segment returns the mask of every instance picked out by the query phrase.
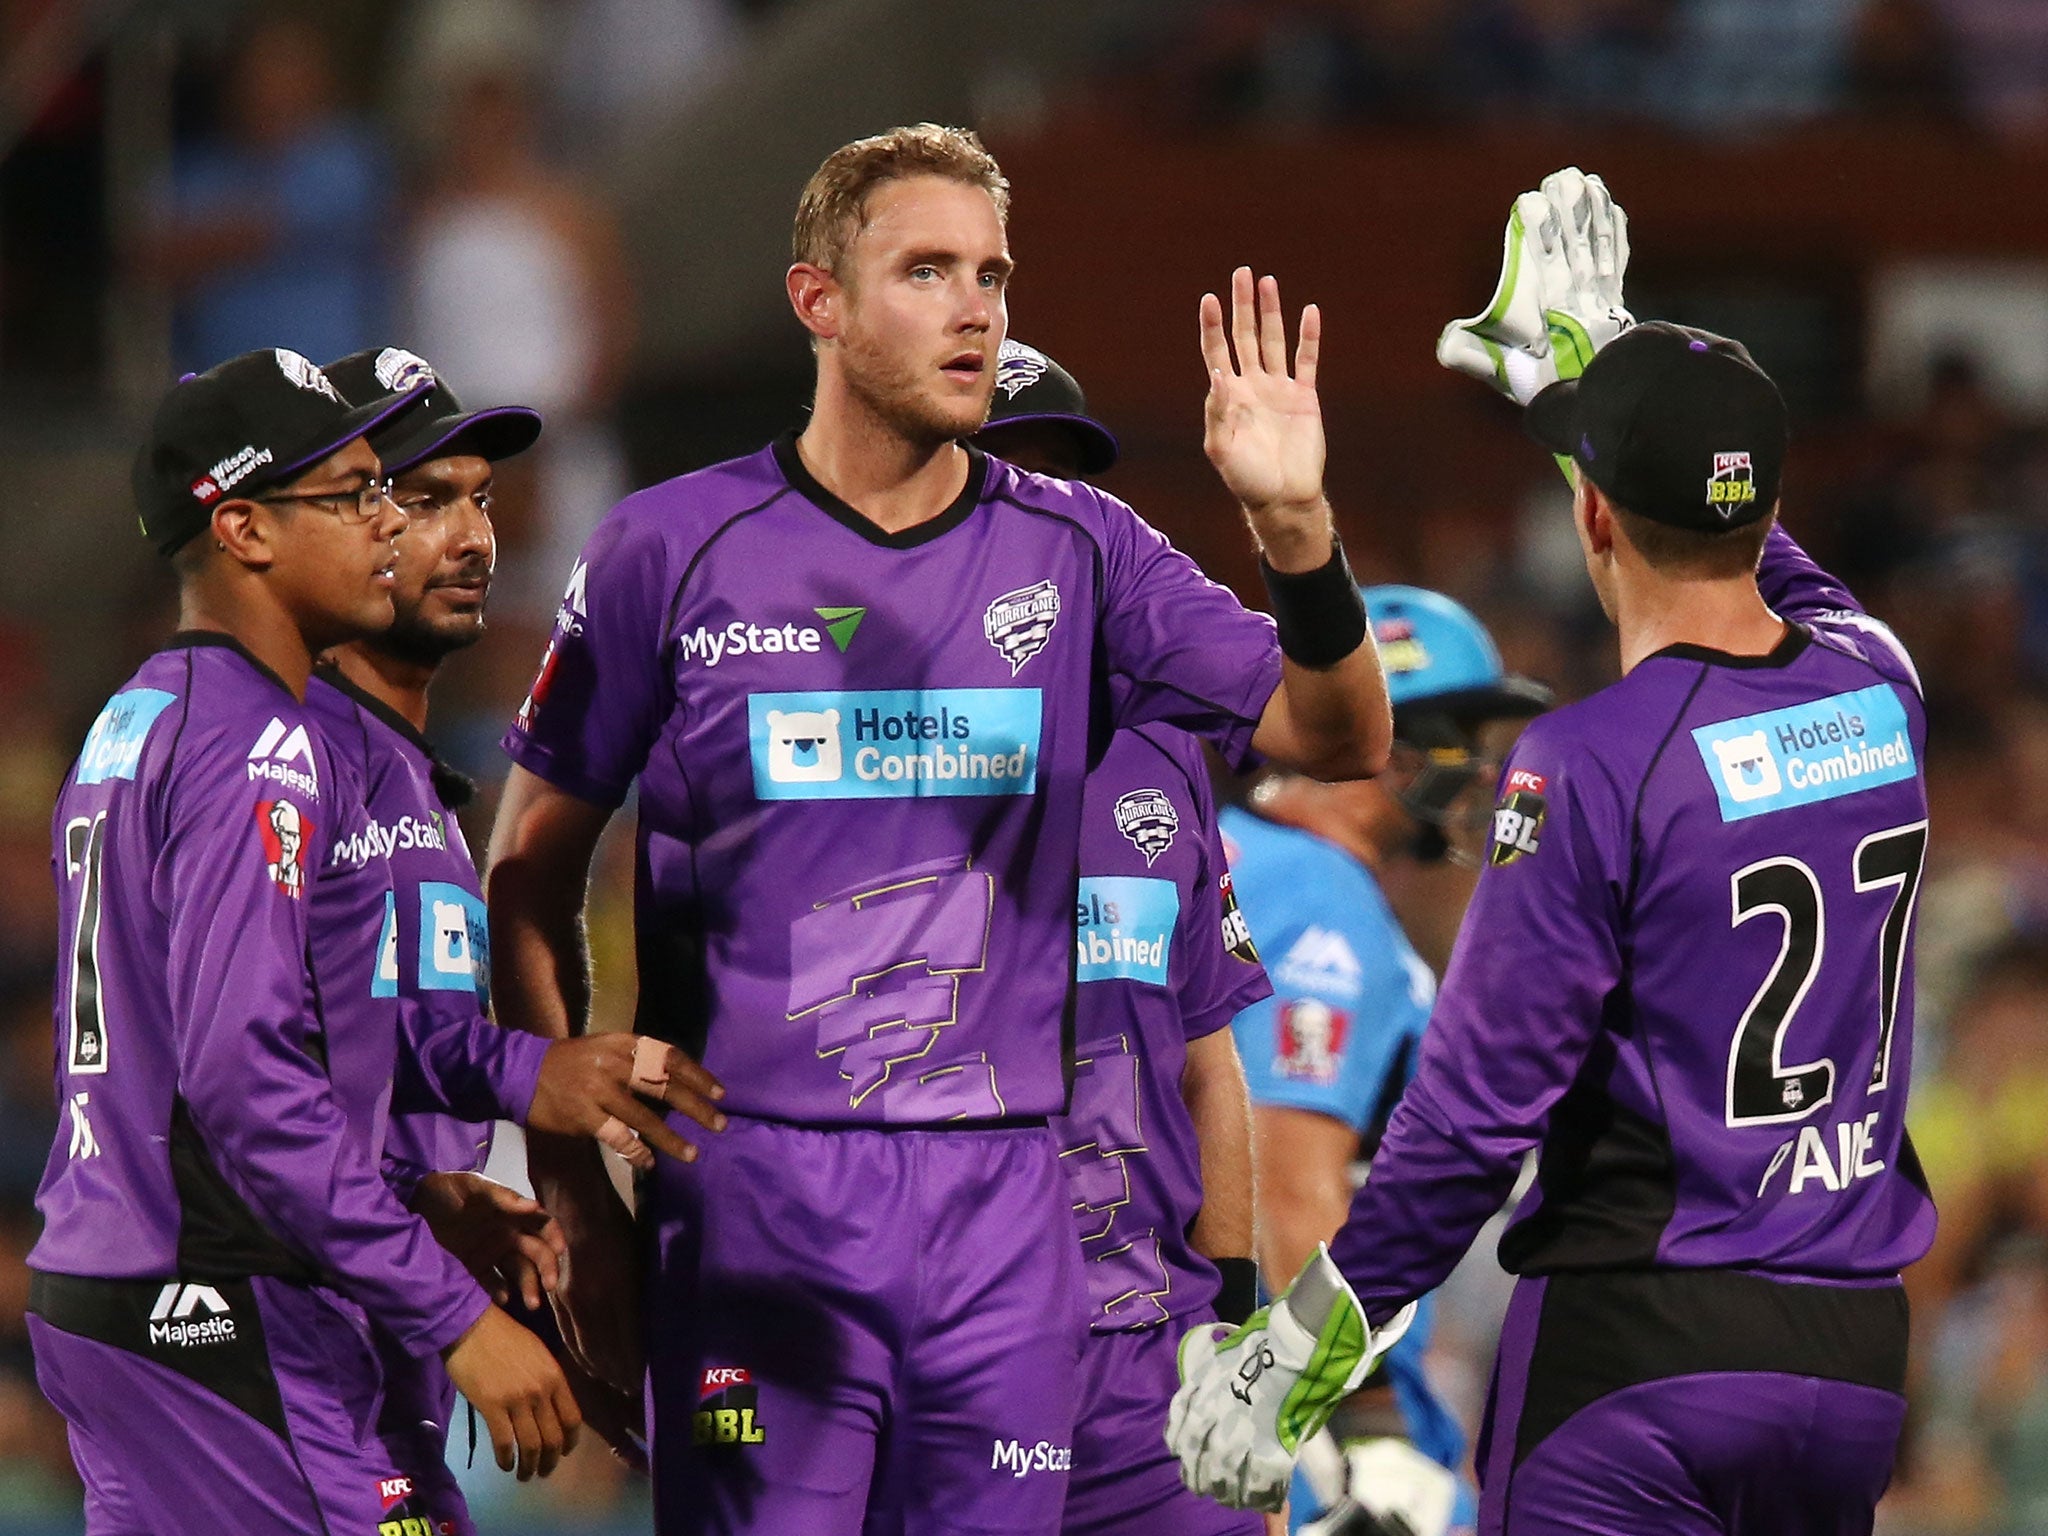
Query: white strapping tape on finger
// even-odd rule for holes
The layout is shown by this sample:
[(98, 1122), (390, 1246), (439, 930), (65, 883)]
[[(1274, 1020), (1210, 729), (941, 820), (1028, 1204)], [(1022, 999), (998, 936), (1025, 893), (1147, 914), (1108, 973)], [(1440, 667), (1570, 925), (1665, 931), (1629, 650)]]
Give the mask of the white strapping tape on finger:
[(618, 1154), (634, 1167), (645, 1170), (654, 1167), (654, 1154), (641, 1140), (637, 1133), (614, 1116), (607, 1116), (595, 1134), (600, 1143)]
[(660, 1097), (668, 1086), (669, 1076), (667, 1068), (668, 1046), (659, 1040), (643, 1036), (635, 1036), (634, 1057), (631, 1078), (631, 1087), (635, 1092)]

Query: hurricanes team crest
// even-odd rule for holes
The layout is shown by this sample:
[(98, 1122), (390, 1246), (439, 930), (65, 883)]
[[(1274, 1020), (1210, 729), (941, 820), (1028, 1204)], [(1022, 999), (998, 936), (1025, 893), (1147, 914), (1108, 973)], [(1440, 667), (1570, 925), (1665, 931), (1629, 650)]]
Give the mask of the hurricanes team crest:
[(1019, 393), (1043, 377), (1048, 365), (1048, 359), (1035, 349), (1021, 343), (1005, 340), (999, 352), (995, 387), (1003, 392), (1006, 399), (1014, 400)]
[(342, 401), (325, 374), (314, 362), (300, 354), (287, 348), (275, 348), (273, 354), (283, 375), (299, 388), (323, 395), (338, 404)]
[(1052, 581), (1048, 580), (1003, 594), (990, 603), (984, 615), (984, 635), (1009, 664), (1014, 677), (1029, 660), (1045, 648), (1060, 612), (1060, 593)]
[(406, 392), (422, 385), (432, 385), (438, 382), (432, 368), (423, 358), (403, 348), (387, 347), (380, 352), (374, 363), (374, 375), (385, 389), (395, 392)]
[(1145, 788), (1126, 793), (1115, 802), (1113, 813), (1118, 830), (1144, 855), (1148, 867), (1171, 846), (1178, 829), (1179, 819), (1171, 800), (1161, 789)]
[(1722, 452), (1713, 455), (1713, 472), (1707, 486), (1708, 504), (1724, 522), (1755, 501), (1756, 489), (1753, 478), (1751, 453), (1746, 452)]

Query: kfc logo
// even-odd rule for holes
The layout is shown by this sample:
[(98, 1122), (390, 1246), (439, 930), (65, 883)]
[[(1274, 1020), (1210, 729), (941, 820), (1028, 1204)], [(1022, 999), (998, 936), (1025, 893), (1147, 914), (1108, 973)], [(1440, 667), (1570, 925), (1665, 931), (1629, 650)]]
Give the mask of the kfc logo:
[(1547, 788), (1547, 778), (1543, 775), (1524, 769), (1518, 768), (1510, 771), (1506, 783), (1506, 791), (1510, 793), (1521, 791), (1536, 794), (1544, 794)]
[(1283, 1003), (1279, 1013), (1275, 1068), (1283, 1077), (1324, 1085), (1335, 1081), (1349, 1027), (1349, 1015), (1316, 998), (1300, 998)]
[(266, 873), (281, 892), (294, 901), (302, 897), (305, 881), (304, 849), (314, 829), (313, 825), (291, 801), (260, 801), (255, 808), (266, 864)]

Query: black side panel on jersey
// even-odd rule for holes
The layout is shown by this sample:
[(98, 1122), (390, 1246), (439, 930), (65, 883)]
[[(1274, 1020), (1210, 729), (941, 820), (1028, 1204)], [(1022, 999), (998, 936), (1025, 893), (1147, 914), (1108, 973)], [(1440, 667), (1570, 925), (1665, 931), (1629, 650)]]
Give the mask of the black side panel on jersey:
[(701, 1062), (707, 1047), (710, 1016), (702, 935), (696, 923), (668, 919), (636, 923), (635, 944), (638, 988), (633, 1031), (664, 1041)]
[(1707, 1373), (1770, 1373), (1833, 1380), (1902, 1394), (1908, 1343), (1908, 1305), (1902, 1285), (1846, 1286), (1780, 1281), (1732, 1270), (1664, 1270), (1555, 1275), (1546, 1283), (1515, 1445), (1516, 1465), (1578, 1411), (1614, 1391), (1658, 1380)]
[(180, 1273), (209, 1281), (237, 1280), (254, 1275), (272, 1276), (307, 1285), (322, 1282), (321, 1272), (266, 1228), (216, 1167), (181, 1096), (173, 1099), (168, 1155), (180, 1209), (178, 1260)]
[(289, 1436), (276, 1377), (269, 1360), (260, 1311), (252, 1288), (244, 1281), (217, 1279), (205, 1282), (203, 1297), (176, 1279), (118, 1280), (32, 1272), (28, 1311), (56, 1329), (146, 1358), (215, 1394), (285, 1440)]
[(1498, 1258), (1510, 1273), (1532, 1275), (1568, 1270), (1609, 1269), (1654, 1263), (1663, 1232), (1676, 1208), (1676, 1169), (1667, 1127), (1616, 1103), (1606, 1090), (1619, 1049), (1612, 1015), (1627, 1005), (1619, 990), (1607, 1002), (1608, 1021), (1574, 1083), (1554, 1109), (1540, 1157), (1541, 1207), (1502, 1236)]

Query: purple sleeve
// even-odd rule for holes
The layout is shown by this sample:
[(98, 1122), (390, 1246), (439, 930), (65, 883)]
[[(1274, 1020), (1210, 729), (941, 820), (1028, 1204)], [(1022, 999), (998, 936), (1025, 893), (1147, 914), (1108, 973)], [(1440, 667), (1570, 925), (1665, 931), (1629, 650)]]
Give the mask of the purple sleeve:
[(304, 959), (307, 943), (305, 890), (287, 891), (271, 876), (259, 830), (270, 804), (288, 802), (312, 831), (301, 867), (316, 872), (324, 866), (331, 808), (279, 785), (245, 783), (246, 745), (221, 736), (186, 753), (166, 809), (166, 835), (158, 873), (169, 918), (168, 980), (181, 1093), (204, 1144), (225, 1177), (272, 1232), (319, 1267), (335, 1288), (355, 1300), (411, 1352), (424, 1355), (455, 1342), (490, 1304), (483, 1291), (394, 1196), (362, 1138), (351, 1134), (328, 1077)]
[(1269, 617), (1246, 610), (1229, 590), (1207, 579), (1198, 567), (1125, 504), (1103, 496), (1105, 570), (1101, 634), (1112, 681), (1112, 701), (1118, 727), (1165, 720), (1211, 740), (1237, 768), (1247, 766), (1252, 733), (1281, 679), (1281, 664), (1275, 628)]
[(504, 1028), (477, 1014), (462, 1020), (421, 1006), (411, 999), (401, 1001), (399, 1047), (391, 1105), (393, 1114), (440, 1111), (468, 1121), (507, 1119), (523, 1123), (534, 1095), (549, 1040)]
[(1191, 1042), (1225, 1027), (1243, 1010), (1272, 995), (1273, 989), (1236, 903), (1209, 784), (1198, 762), (1191, 787), (1206, 852), (1198, 877), (1183, 940), (1190, 958), (1180, 997), (1185, 1037)]
[(560, 606), (555, 628), (526, 700), (501, 745), (516, 763), (558, 788), (594, 804), (613, 809), (624, 800), (674, 702), (674, 685), (663, 659), (667, 606), (674, 593), (667, 582), (666, 548), (651, 522), (626, 515), (630, 502), (607, 518), (592, 536), (574, 570)]
[(1491, 848), (1424, 1037), (1418, 1068), (1392, 1116), (1370, 1172), (1331, 1251), (1376, 1324), (1441, 1283), (1509, 1195), (1527, 1152), (1540, 1143), (1551, 1109), (1575, 1080), (1601, 1028), (1604, 1001), (1620, 981), (1619, 916), (1627, 858), (1627, 820), (1616, 792), (1587, 749), (1551, 745), (1541, 721), (1524, 733), (1505, 778)]
[(1815, 563), (1780, 523), (1768, 533), (1758, 571), (1758, 586), (1766, 604), (1783, 619), (1823, 630), (1885, 672), (1906, 683), (1916, 693), (1922, 692), (1919, 676), (1906, 649), (1889, 627), (1868, 613), (1843, 583)]

